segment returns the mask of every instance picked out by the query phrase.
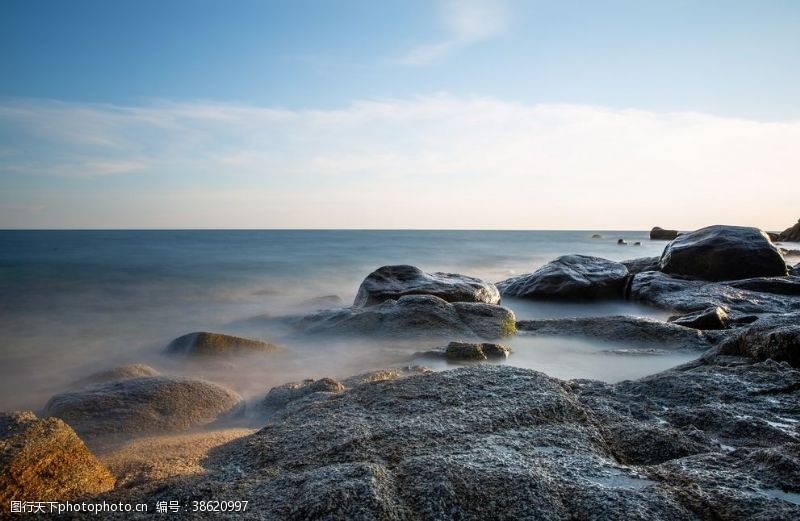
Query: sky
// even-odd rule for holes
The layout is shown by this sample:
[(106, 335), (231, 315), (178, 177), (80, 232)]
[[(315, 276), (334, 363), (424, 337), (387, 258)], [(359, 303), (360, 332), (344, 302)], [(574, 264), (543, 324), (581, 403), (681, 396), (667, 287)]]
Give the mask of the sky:
[(405, 228), (508, 229), (648, 229), (654, 225), (686, 230), (717, 223), (750, 225), (779, 231), (800, 218), (800, 1), (452, 1), (304, 1), (138, 0), (134, 2), (2, 0), (0, 4), (0, 228)]

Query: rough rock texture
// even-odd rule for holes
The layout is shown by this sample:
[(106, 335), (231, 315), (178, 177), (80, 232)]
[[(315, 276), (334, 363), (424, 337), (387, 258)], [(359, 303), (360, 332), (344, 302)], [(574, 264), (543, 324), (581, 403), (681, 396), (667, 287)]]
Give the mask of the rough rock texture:
[(405, 295), (432, 295), (448, 302), (480, 302), (490, 304), (499, 304), (500, 294), (494, 285), (475, 278), (453, 273), (426, 273), (416, 267), (407, 265), (392, 265), (379, 268), (368, 275), (361, 284), (353, 304), (357, 308), (375, 305), (388, 300), (396, 300)]
[(3, 517), (9, 513), (11, 501), (64, 501), (108, 491), (114, 487), (115, 479), (109, 471), (91, 452), (71, 428), (61, 420), (54, 418), (39, 419), (31, 412), (0, 413), (0, 511)]
[(412, 365), (404, 367), (383, 369), (348, 377), (341, 382), (348, 388), (366, 383), (389, 380), (394, 380), (414, 375), (431, 373), (433, 369), (420, 365)]
[(721, 307), (734, 314), (773, 313), (783, 313), (800, 310), (800, 299), (774, 294), (745, 290), (732, 287), (728, 284), (684, 279), (667, 275), (659, 272), (643, 272), (634, 276), (628, 287), (628, 295), (630, 299), (656, 307), (683, 313), (700, 311), (713, 307)]
[(670, 241), (676, 238), (679, 232), (676, 230), (671, 230), (663, 229), (657, 226), (651, 229), (650, 234), (650, 240), (666, 240)]
[(292, 382), (271, 388), (268, 392), (261, 404), (263, 410), (270, 414), (285, 407), (291, 402), (308, 396), (317, 393), (338, 393), (344, 390), (345, 386), (342, 383), (330, 378), (324, 378), (317, 380), (309, 379), (298, 382)]
[(586, 317), (559, 319), (523, 320), (516, 323), (520, 334), (547, 336), (586, 337), (596, 340), (625, 343), (634, 346), (647, 348), (648, 347), (703, 350), (711, 347), (716, 338), (695, 329), (647, 318), (627, 316), (606, 316), (602, 317)]
[(144, 364), (128, 364), (107, 370), (94, 373), (71, 384), (69, 388), (80, 388), (110, 381), (131, 378), (147, 376), (157, 376), (160, 374), (156, 369)]
[(622, 298), (628, 271), (624, 264), (600, 258), (583, 255), (566, 255), (552, 261), (532, 273), (510, 278), (497, 284), (503, 296), (531, 298), (583, 299), (614, 298)]
[(46, 407), (46, 414), (63, 419), (83, 437), (90, 438), (108, 436), (131, 437), (141, 435), (183, 430), (192, 427), (211, 423), (223, 417), (231, 416), (243, 411), (244, 403), (239, 395), (224, 387), (204, 381), (185, 378), (156, 376), (131, 378), (104, 383), (78, 391), (66, 392), (52, 396)]
[(702, 330), (720, 330), (728, 328), (731, 322), (728, 313), (722, 307), (713, 307), (705, 310), (670, 318), (669, 322), (682, 326)]
[(187, 500), (207, 496), (248, 498), (250, 503), (244, 519), (587, 519), (682, 520), (797, 519), (800, 514), (800, 446), (798, 442), (800, 371), (772, 361), (751, 365), (726, 366), (697, 363), (640, 380), (611, 385), (583, 380), (564, 382), (530, 370), (479, 363), (462, 369), (363, 384), (322, 400), (302, 401), (277, 413), (261, 431), (215, 450), (206, 462), (208, 473), (180, 481), (163, 482), (124, 493), (125, 500)]
[(733, 281), (726, 283), (731, 287), (753, 291), (783, 295), (787, 295), (800, 296), (800, 277), (788, 276), (790, 277), (765, 277), (755, 278)]
[(648, 271), (657, 271), (659, 268), (659, 257), (643, 257), (632, 259), (620, 261), (627, 268), (629, 275), (634, 275), (641, 272)]
[(170, 354), (201, 356), (224, 356), (255, 353), (267, 353), (279, 350), (278, 346), (258, 340), (234, 336), (220, 333), (204, 332), (195, 332), (178, 337), (167, 346), (166, 352)]
[(660, 260), (660, 270), (666, 273), (713, 281), (744, 279), (753, 277), (786, 276), (787, 272), (785, 261), (778, 250), (771, 242), (764, 232), (756, 228), (715, 225), (680, 235), (666, 246)]
[(795, 242), (800, 242), (800, 219), (796, 224), (780, 233), (778, 237), (778, 241)]
[(780, 362), (786, 362), (795, 367), (800, 367), (800, 314), (795, 314), (770, 315), (764, 316), (754, 323), (733, 335), (720, 344), (719, 349), (720, 354), (748, 356), (758, 361), (770, 359)]
[(511, 348), (499, 344), (489, 343), (450, 342), (446, 347), (444, 351), (445, 358), (456, 361), (482, 361), (490, 359), (506, 359), (512, 352)]
[(790, 274), (793, 276), (800, 276), (800, 263), (798, 263), (791, 269)]
[(377, 305), (364, 308), (345, 308), (323, 311), (309, 315), (295, 321), (294, 327), (303, 332), (313, 334), (373, 335), (387, 337), (413, 337), (417, 336), (438, 337), (464, 336), (491, 339), (509, 336), (515, 334), (515, 316), (510, 309), (492, 304), (459, 302), (450, 303), (432, 295), (406, 295), (397, 300), (389, 300)]

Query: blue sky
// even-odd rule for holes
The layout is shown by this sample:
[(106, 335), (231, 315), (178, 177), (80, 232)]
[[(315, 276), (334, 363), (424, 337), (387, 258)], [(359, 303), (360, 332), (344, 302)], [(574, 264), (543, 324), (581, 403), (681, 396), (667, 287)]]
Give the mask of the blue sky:
[[(776, 228), (796, 221), (797, 203), (787, 194), (798, 193), (800, 102), (800, 1), (508, 2), (203, 1), (69, 2), (4, 0), (0, 12), (0, 227), (181, 227), (632, 228), (658, 224), (688, 228), (725, 220)], [(463, 211), (463, 202), (501, 206), (493, 218), (473, 216)], [(599, 196), (577, 199), (585, 213), (569, 211), (576, 203), (575, 185)], [(642, 203), (640, 191), (661, 183), (662, 195)], [(694, 187), (690, 195), (673, 185), (682, 179)], [(197, 212), (215, 200), (222, 208)], [(407, 215), (384, 216), (386, 207)], [(509, 185), (527, 197), (508, 195)], [(742, 189), (757, 178), (759, 187)], [(675, 198), (686, 201), (678, 213)]]

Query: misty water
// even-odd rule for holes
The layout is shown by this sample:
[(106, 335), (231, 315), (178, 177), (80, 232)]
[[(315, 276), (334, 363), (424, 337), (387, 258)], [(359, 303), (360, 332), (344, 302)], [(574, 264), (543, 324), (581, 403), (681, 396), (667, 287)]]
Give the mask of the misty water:
[[(48, 398), (88, 374), (124, 363), (145, 362), (164, 372), (197, 376), (228, 385), (252, 400), (260, 397), (272, 386), (294, 380), (324, 376), (341, 377), (390, 366), (408, 365), (410, 353), (443, 344), (435, 340), (389, 341), (297, 336), (270, 321), (251, 318), (301, 314), (323, 307), (336, 307), (327, 296), (338, 295), (342, 306), (350, 304), (362, 279), (372, 270), (386, 264), (413, 264), (427, 271), (450, 271), (476, 276), (493, 282), (532, 270), (567, 252), (589, 254), (616, 260), (659, 255), (666, 243), (648, 240), (646, 232), (592, 231), (0, 231), (0, 409), (42, 409)], [(670, 352), (656, 356), (628, 356), (610, 352), (624, 346), (579, 339), (532, 338), (521, 335), (506, 341), (515, 351), (505, 363), (538, 370), (559, 378), (590, 378), (616, 382), (662, 370), (697, 356), (691, 352)], [(200, 329), (252, 336), (288, 347), (285, 352), (242, 359), (194, 362), (163, 356), (163, 349), (173, 338)], [(520, 319), (624, 314), (665, 318), (664, 312), (627, 303), (564, 304), (505, 299)], [(442, 363), (427, 364), (436, 369), (452, 368)], [(628, 246), (616, 245), (617, 238), (626, 238)], [(591, 239), (592, 233), (601, 233), (605, 239)]]

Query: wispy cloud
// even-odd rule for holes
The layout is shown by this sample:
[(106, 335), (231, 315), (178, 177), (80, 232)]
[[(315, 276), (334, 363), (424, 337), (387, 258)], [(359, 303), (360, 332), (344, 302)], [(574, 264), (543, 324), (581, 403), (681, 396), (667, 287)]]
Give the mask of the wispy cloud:
[(500, 0), (494, 1), (488, 0), (445, 0), (440, 3), (442, 21), (446, 34), (441, 40), (423, 44), (414, 47), (405, 53), (399, 60), (403, 65), (416, 66), (432, 64), (444, 58), (449, 54), (460, 49), (491, 38), (504, 30), (508, 23), (508, 6)]
[[(715, 221), (780, 227), (797, 219), (795, 194), (800, 193), (800, 121), (765, 122), (686, 112), (662, 112), (564, 104), (521, 104), (493, 98), (442, 96), (360, 101), (338, 110), (288, 110), (219, 102), (161, 103), (133, 107), (30, 100), (0, 103), (0, 134), (6, 139), (0, 159), (0, 203), (47, 208), (36, 216), (43, 226), (92, 226), (100, 222), (118, 226), (343, 227), (409, 227), (512, 228), (516, 227), (621, 228), (660, 224), (686, 228)], [(36, 225), (31, 221), (17, 222), (7, 208), (0, 207), (0, 226)], [(68, 179), (71, 190), (63, 189), (57, 179)], [(52, 188), (42, 190), (46, 179), (53, 179)]]

